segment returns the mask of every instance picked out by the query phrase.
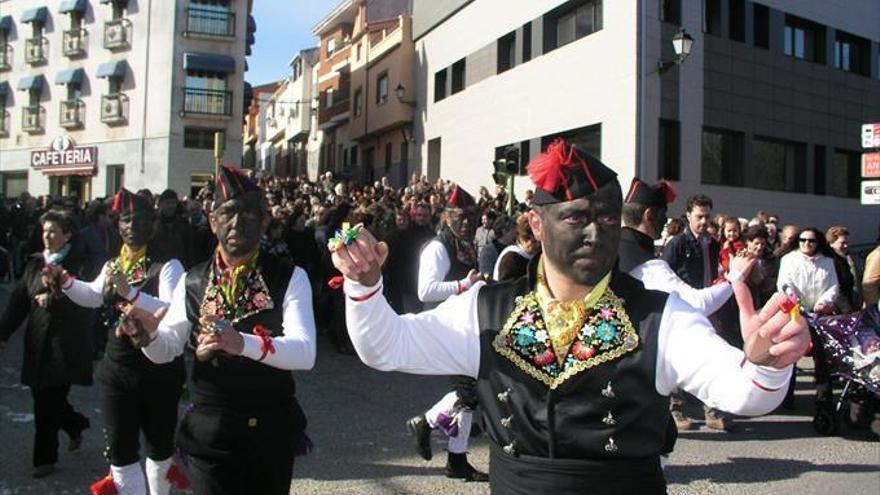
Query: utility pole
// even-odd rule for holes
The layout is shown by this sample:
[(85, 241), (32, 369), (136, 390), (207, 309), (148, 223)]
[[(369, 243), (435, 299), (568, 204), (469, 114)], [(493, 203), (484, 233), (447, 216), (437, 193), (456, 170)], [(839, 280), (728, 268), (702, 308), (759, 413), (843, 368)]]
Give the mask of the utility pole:
[(224, 154), (225, 148), (225, 132), (221, 131), (214, 132), (214, 148), (215, 170), (215, 181), (219, 179), (219, 173), (221, 161)]

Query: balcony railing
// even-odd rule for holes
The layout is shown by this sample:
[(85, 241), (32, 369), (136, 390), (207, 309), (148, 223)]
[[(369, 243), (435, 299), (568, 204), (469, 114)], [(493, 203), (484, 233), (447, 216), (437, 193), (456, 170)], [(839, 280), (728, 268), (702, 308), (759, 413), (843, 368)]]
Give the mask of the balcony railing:
[(9, 125), (10, 117), (8, 111), (0, 111), (0, 138), (4, 138), (9, 136)]
[(45, 108), (39, 105), (34, 105), (30, 106), (22, 107), (22, 130), (29, 133), (37, 133), (44, 132), (45, 128)]
[(0, 70), (10, 70), (12, 66), (13, 62), (13, 50), (11, 45), (5, 43), (0, 46)]
[(87, 38), (88, 34), (85, 29), (75, 29), (73, 30), (68, 30), (63, 32), (63, 54), (68, 57), (72, 57), (81, 56), (86, 54)]
[(126, 17), (105, 22), (104, 27), (104, 31), (103, 44), (104, 48), (113, 50), (126, 48), (130, 48), (130, 41), (131, 23)]
[(319, 114), (319, 124), (323, 124), (329, 121), (339, 118), (350, 111), (350, 97), (342, 100), (335, 102), (331, 106), (320, 109)]
[(184, 114), (195, 114), (232, 116), (232, 91), (211, 90), (198, 88), (183, 88), (184, 104)]
[(185, 34), (190, 35), (215, 36), (218, 37), (235, 37), (235, 14), (231, 12), (218, 11), (214, 10), (195, 7), (189, 7), (187, 10), (187, 21)]
[(127, 124), (128, 106), (129, 98), (123, 93), (112, 93), (102, 96), (101, 109), (101, 122), (111, 125)]
[(80, 99), (73, 99), (71, 100), (64, 100), (60, 102), (60, 118), (59, 123), (61, 127), (70, 129), (71, 128), (78, 128), (83, 126), (85, 115), (85, 103)]
[(34, 65), (43, 64), (47, 62), (48, 48), (48, 42), (47, 38), (41, 36), (27, 39), (25, 43), (25, 60), (27, 64)]

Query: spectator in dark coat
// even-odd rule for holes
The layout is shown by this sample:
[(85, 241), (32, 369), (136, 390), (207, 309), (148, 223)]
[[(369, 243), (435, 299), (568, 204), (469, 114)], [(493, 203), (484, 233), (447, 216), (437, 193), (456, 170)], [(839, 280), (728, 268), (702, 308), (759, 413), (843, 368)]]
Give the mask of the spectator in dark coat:
[[(423, 224), (419, 224), (412, 220), (412, 212), (400, 211), (396, 214), (396, 223), (397, 229), (388, 236), (387, 241), (389, 252), (388, 262), (384, 268), (388, 301), (398, 313), (416, 313), (422, 310), (422, 304), (417, 295), (419, 260), (420, 253), (425, 244), (433, 238), (435, 234), (431, 229)], [(423, 212), (425, 216), (424, 223), (427, 223), (428, 213), (426, 207)]]
[(92, 385), (92, 359), (90, 333), (93, 311), (76, 305), (68, 299), (54, 283), (43, 276), (43, 269), (47, 264), (60, 265), (71, 274), (81, 275), (82, 260), (67, 256), (72, 251), (69, 242), (75, 231), (75, 222), (69, 213), (52, 210), (40, 217), (45, 250), (29, 258), (22, 277), (12, 294), (0, 321), (0, 341), (4, 346), (9, 337), (27, 319), (22, 370), (22, 383), (30, 387), (34, 402), (35, 432), (33, 454), (34, 477), (42, 477), (52, 473), (58, 458), (58, 431), (63, 429), (70, 439), (69, 450), (76, 450), (82, 442), (82, 431), (89, 427), (88, 418), (73, 409), (67, 398), (71, 385)]
[(182, 209), (176, 192), (167, 188), (159, 197), (158, 212), (155, 234), (151, 244), (154, 253), (161, 253), (164, 259), (178, 259), (186, 270), (193, 266), (192, 261), (193, 237), (190, 225), (182, 216)]

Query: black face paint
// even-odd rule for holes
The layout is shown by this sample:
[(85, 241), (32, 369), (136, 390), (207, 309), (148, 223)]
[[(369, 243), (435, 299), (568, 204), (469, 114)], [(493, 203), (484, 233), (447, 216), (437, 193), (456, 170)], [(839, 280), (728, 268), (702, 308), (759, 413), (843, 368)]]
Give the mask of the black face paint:
[(475, 234), (476, 226), (476, 214), (466, 209), (453, 208), (446, 211), (447, 221), (448, 226), (453, 235), (463, 240), (468, 241), (472, 240)]
[(543, 251), (549, 262), (559, 271), (578, 284), (589, 286), (594, 286), (610, 271), (616, 260), (621, 231), (622, 194), (618, 182), (611, 182), (587, 198), (581, 198), (571, 201), (543, 206), (540, 211)]
[(259, 197), (253, 194), (249, 194), (223, 203), (213, 211), (215, 230), (215, 234), (219, 243), (227, 254), (235, 258), (243, 257), (251, 253), (258, 247), (264, 230), (263, 226), (266, 213), (262, 202)]
[(155, 217), (152, 212), (136, 211), (134, 213), (124, 214), (119, 217), (118, 223), (120, 235), (124, 243), (131, 247), (140, 247), (146, 245), (152, 237), (154, 233), (154, 225)]

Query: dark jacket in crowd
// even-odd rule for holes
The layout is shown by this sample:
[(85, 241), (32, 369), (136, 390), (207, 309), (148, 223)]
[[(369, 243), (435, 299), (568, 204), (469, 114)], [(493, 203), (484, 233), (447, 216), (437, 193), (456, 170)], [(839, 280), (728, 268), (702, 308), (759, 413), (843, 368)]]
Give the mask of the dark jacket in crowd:
[[(22, 383), (33, 388), (53, 387), (71, 384), (78, 385), (92, 385), (92, 354), (91, 331), (94, 315), (93, 310), (76, 305), (64, 295), (51, 296), (47, 308), (40, 307), (35, 301), (35, 296), (48, 292), (42, 282), (41, 273), (44, 263), (42, 254), (35, 254), (29, 258), (22, 277), (14, 288), (0, 322), (0, 340), (5, 341), (27, 320), (22, 371)], [(82, 259), (72, 259), (68, 256), (61, 264), (67, 271), (76, 276), (80, 274), (83, 267)]]
[[(699, 240), (695, 237), (690, 229), (686, 229), (684, 233), (676, 235), (666, 244), (662, 257), (679, 277), (689, 285), (695, 288), (704, 288), (704, 263), (702, 249)], [(709, 247), (709, 265), (710, 273), (708, 279), (713, 281), (718, 275), (718, 267), (720, 251), (720, 244), (712, 238)]]
[(386, 240), (389, 248), (388, 260), (385, 266), (384, 275), (389, 298), (393, 302), (392, 306), (401, 302), (400, 297), (404, 294), (417, 294), (419, 262), (421, 250), (436, 235), (430, 228), (413, 224), (404, 230), (397, 230), (390, 234)]
[(74, 237), (72, 250), (82, 256), (83, 262), (82, 277), (86, 280), (92, 280), (97, 277), (105, 262), (118, 254), (122, 244), (122, 240), (115, 226), (103, 227), (95, 223), (83, 229)]
[(195, 245), (193, 241), (192, 229), (189, 223), (184, 219), (176, 216), (170, 219), (159, 218), (156, 223), (156, 230), (150, 245), (151, 249), (162, 253), (165, 259), (176, 259), (182, 263), (185, 269), (188, 269), (194, 265), (193, 261)]

